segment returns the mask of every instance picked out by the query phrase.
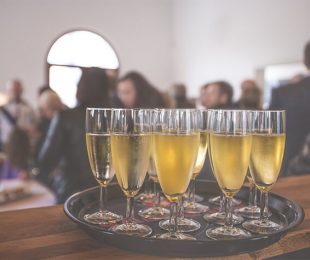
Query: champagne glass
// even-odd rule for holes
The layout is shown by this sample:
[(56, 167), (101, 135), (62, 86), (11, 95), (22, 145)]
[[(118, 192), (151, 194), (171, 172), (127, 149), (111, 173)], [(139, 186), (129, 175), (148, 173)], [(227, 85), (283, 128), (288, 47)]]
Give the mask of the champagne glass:
[(169, 218), (170, 212), (169, 210), (164, 208), (160, 206), (160, 202), (161, 198), (160, 193), (157, 187), (158, 185), (158, 178), (153, 158), (153, 156), (151, 155), (149, 164), (148, 173), (154, 184), (154, 186), (153, 190), (155, 195), (154, 200), (154, 206), (146, 209), (142, 210), (139, 211), (139, 216), (143, 218), (144, 219), (151, 221), (156, 221), (165, 219)]
[(154, 159), (160, 185), (164, 194), (170, 202), (170, 218), (169, 233), (161, 234), (159, 238), (167, 239), (186, 240), (194, 240), (195, 238), (187, 234), (180, 233), (178, 230), (178, 215), (180, 202), (188, 187), (192, 174), (198, 151), (199, 143), (199, 133), (197, 129), (196, 111), (189, 109), (163, 109), (159, 110), (156, 110), (154, 121)]
[(217, 181), (224, 195), (225, 201), (225, 226), (215, 227), (207, 229), (206, 234), (209, 238), (217, 240), (228, 240), (246, 238), (250, 236), (250, 233), (240, 228), (233, 226), (232, 211), (232, 199), (242, 186), (244, 182), (249, 164), (250, 159), (252, 139), (251, 130), (251, 113), (247, 111), (235, 110), (217, 110), (211, 120), (209, 141), (210, 153), (213, 171)]
[(204, 164), (206, 156), (208, 145), (208, 130), (207, 128), (208, 114), (207, 110), (197, 110), (197, 121), (200, 137), (200, 141), (197, 158), (194, 167), (193, 173), (188, 190), (188, 200), (185, 200), (184, 205), (184, 212), (188, 214), (197, 214), (206, 212), (209, 208), (208, 206), (195, 202), (195, 181), (201, 170)]
[(250, 169), (248, 169), (247, 176), (247, 177), (249, 184), (249, 201), (248, 205), (243, 207), (236, 210), (235, 211), (235, 212), (243, 217), (251, 219), (256, 219), (260, 218), (260, 209), (257, 205), (257, 190), (254, 184), (254, 182), (252, 178), (250, 173)]
[[(223, 192), (220, 196), (213, 197), (208, 200), (209, 203), (219, 206), (219, 210), (217, 212), (204, 214), (203, 218), (209, 223), (211, 223), (219, 225), (225, 225), (225, 198)], [(217, 114), (219, 110), (210, 109), (208, 113), (208, 124), (207, 122), (209, 132), (209, 134), (212, 129), (211, 128), (211, 124), (214, 120), (214, 118)], [(232, 220), (234, 225), (237, 225), (243, 222), (244, 219), (240, 216), (235, 214), (232, 214)], [(232, 199), (232, 205), (233, 207), (240, 204), (241, 202), (240, 200), (233, 198)], [(210, 147), (208, 153), (211, 168), (212, 170), (213, 175), (215, 176), (210, 153)]]
[[(185, 218), (184, 213), (198, 214), (207, 211), (210, 207), (195, 202), (195, 179), (199, 174), (200, 171), (203, 166), (207, 149), (208, 140), (207, 123), (207, 110), (196, 110), (197, 122), (197, 127), (199, 134), (199, 140), (200, 140), (197, 157), (195, 163), (191, 181), (188, 188), (189, 200), (187, 202), (184, 195), (179, 202), (178, 229), (179, 232), (192, 232), (200, 229), (201, 226), (199, 222), (189, 218)], [(162, 221), (159, 224), (162, 229), (169, 231), (170, 227), (170, 220)]]
[(274, 232), (281, 229), (281, 225), (268, 219), (268, 192), (270, 191), (277, 180), (280, 171), (284, 153), (286, 136), (285, 131), (285, 111), (252, 111), (253, 121), (253, 140), (250, 167), (251, 171), (250, 172), (256, 187), (261, 191), (260, 220), (250, 220), (243, 223), (243, 227), (254, 233), (267, 234)]
[(111, 138), (110, 133), (111, 113), (111, 109), (87, 108), (86, 113), (86, 140), (88, 156), (92, 172), (96, 180), (100, 185), (99, 211), (91, 214), (87, 214), (84, 216), (84, 220), (90, 223), (104, 226), (114, 224), (122, 220), (122, 216), (118, 215), (107, 210), (107, 186), (113, 178), (115, 173), (112, 166), (111, 157)]
[(111, 231), (122, 234), (144, 237), (151, 234), (152, 230), (148, 225), (138, 224), (134, 216), (134, 198), (138, 193), (142, 185), (146, 175), (150, 157), (152, 137), (151, 131), (150, 112), (149, 110), (137, 109), (112, 109), (112, 124), (111, 147), (113, 164), (118, 182), (127, 199), (126, 219), (122, 224), (116, 225), (111, 228)]

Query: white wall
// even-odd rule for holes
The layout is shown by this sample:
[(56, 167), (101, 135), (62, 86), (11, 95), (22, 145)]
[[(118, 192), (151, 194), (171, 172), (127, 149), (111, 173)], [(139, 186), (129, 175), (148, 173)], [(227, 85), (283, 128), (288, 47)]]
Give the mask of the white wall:
[(190, 87), (189, 92), (190, 96), (196, 96), (201, 85), (209, 80), (225, 79), (230, 81), (238, 91), (240, 81), (246, 77), (254, 77), (256, 69), (271, 64), (301, 60), (304, 43), (310, 38), (309, 14), (310, 0), (151, 0), (0, 0), (0, 90), (3, 90), (6, 80), (13, 77), (21, 78), (25, 82), (27, 98), (35, 102), (37, 87), (45, 82), (45, 62), (47, 51), (52, 41), (63, 32), (77, 28), (91, 29), (106, 37), (113, 45), (119, 55), (122, 73), (133, 69), (140, 70), (156, 85), (162, 89), (166, 88), (174, 81), (183, 81)]
[(305, 43), (310, 40), (310, 21), (309, 17), (310, 5), (310, 0), (235, 0), (231, 1), (223, 0), (174, 0), (174, 7), (173, 27), (174, 37), (174, 79), (186, 82), (190, 88), (189, 92), (190, 96), (196, 96), (201, 85), (208, 81), (226, 79), (234, 85), (236, 98), (239, 94), (239, 86), (242, 79), (255, 76), (255, 70), (269, 64), (297, 61), (302, 59), (303, 49)]
[(0, 0), (0, 90), (5, 89), (5, 83), (8, 79), (18, 77), (24, 81), (26, 98), (35, 102), (37, 88), (45, 82), (46, 77), (46, 55), (51, 43), (62, 33), (77, 28), (83, 28), (90, 29), (104, 36), (112, 43), (120, 58), (122, 73), (134, 69), (142, 72), (159, 87), (163, 88), (172, 82), (172, 66), (171, 51), (172, 39), (171, 24), (172, 2), (164, 0), (22, 0)]

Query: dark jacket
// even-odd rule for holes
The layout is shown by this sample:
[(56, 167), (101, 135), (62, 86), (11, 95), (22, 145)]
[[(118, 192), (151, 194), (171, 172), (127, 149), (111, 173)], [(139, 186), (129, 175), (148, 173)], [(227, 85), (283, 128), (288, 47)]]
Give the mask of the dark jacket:
[(290, 161), (293, 157), (297, 155), (302, 148), (306, 138), (307, 134), (310, 133), (310, 77), (307, 77), (297, 83), (291, 84), (273, 90), (272, 95), (272, 100), (270, 105), (270, 109), (277, 109), (286, 110), (286, 144), (285, 153), (282, 166), (281, 172), (282, 176), (287, 171), (288, 165)]
[[(85, 138), (85, 107), (77, 107), (77, 108), (60, 112), (57, 116), (54, 117), (50, 124), (48, 132), (38, 156), (38, 167), (40, 171), (39, 176), (41, 180), (48, 180), (47, 175), (51, 181), (52, 185), (57, 196), (58, 202), (60, 203), (64, 202), (66, 198), (74, 193), (96, 185), (93, 175), (92, 176), (87, 156), (87, 152)], [(50, 176), (53, 171), (58, 166), (61, 161), (63, 164), (63, 173), (59, 176)]]
[(301, 175), (310, 174), (310, 134), (309, 134), (306, 139), (306, 141), (302, 150), (299, 154), (290, 161), (288, 169), (286, 173), (286, 175), (294, 175), (292, 176)]

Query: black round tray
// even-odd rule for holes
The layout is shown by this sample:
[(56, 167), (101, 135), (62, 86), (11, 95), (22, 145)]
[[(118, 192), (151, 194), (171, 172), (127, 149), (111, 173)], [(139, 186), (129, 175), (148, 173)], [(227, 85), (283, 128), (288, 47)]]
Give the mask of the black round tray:
[[(272, 213), (272, 219), (283, 224), (284, 228), (274, 233), (267, 235), (254, 235), (250, 238), (235, 240), (212, 240), (207, 238), (205, 234), (206, 228), (212, 226), (204, 221), (201, 215), (191, 217), (201, 223), (201, 228), (196, 232), (190, 233), (198, 239), (194, 241), (163, 240), (149, 237), (143, 238), (116, 234), (104, 228), (84, 222), (83, 216), (87, 213), (92, 212), (98, 209), (99, 187), (96, 187), (74, 194), (65, 202), (64, 207), (65, 214), (74, 221), (90, 235), (98, 240), (120, 248), (136, 252), (154, 255), (185, 257), (222, 256), (249, 252), (261, 249), (274, 243), (281, 239), (289, 230), (299, 225), (304, 220), (304, 213), (302, 208), (295, 203), (287, 199), (270, 192), (269, 207)], [(114, 183), (108, 186), (109, 195), (108, 208), (112, 211), (121, 214), (125, 214), (126, 201), (124, 196), (118, 185)], [(202, 203), (207, 204), (207, 199), (220, 194), (220, 190), (215, 182), (203, 181), (197, 181), (196, 186), (197, 193), (205, 198)], [(248, 196), (248, 187), (243, 187), (236, 197), (246, 203)], [(165, 232), (158, 227), (158, 222), (150, 222), (146, 223), (153, 229), (152, 235)], [(142, 208), (144, 205), (136, 203), (135, 212)], [(214, 208), (210, 204), (211, 212)]]

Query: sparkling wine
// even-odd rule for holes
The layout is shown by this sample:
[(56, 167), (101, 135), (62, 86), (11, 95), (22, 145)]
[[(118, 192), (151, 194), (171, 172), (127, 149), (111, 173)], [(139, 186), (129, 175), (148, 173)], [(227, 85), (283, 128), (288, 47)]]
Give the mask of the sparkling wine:
[(280, 170), (282, 162), (284, 152), (285, 144), (285, 134), (253, 134), (252, 149), (250, 164), (250, 171), (253, 179), (258, 188), (264, 191), (269, 191), (277, 180)]
[(231, 197), (235, 195), (240, 189), (244, 181), (247, 171), (249, 164), (251, 150), (252, 136), (239, 134), (234, 135), (210, 133), (210, 157), (211, 157), (214, 174), (221, 189), (225, 195)]
[(185, 193), (191, 179), (194, 165), (197, 155), (199, 144), (199, 133), (191, 134), (176, 134), (156, 133), (154, 136), (154, 158), (159, 181), (159, 182), (164, 193), (170, 201), (177, 201), (178, 197), (184, 193)]
[(112, 134), (111, 139), (111, 148), (112, 152), (113, 164), (118, 182), (123, 191), (128, 197), (136, 195), (140, 189), (143, 183), (148, 167), (150, 155), (151, 146), (151, 142), (152, 136), (149, 134)]
[(110, 144), (111, 139), (109, 134), (100, 134), (86, 133), (86, 140), (88, 156), (92, 172), (97, 182), (104, 186), (105, 186), (111, 181), (114, 176), (114, 172), (111, 161), (111, 142)]

